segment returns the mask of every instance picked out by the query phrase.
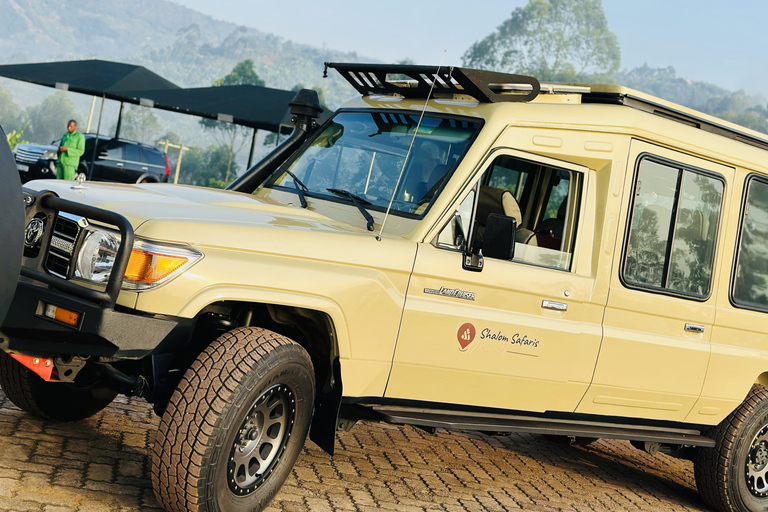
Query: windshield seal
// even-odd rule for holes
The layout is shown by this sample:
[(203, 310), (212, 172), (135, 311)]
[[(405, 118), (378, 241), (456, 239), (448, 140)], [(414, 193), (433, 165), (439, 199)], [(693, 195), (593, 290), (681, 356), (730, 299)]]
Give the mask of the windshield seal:
[[(400, 115), (417, 117), (421, 114), (418, 110), (400, 109), (373, 109), (343, 108), (336, 111), (333, 116), (320, 126), (284, 163), (280, 165), (264, 183), (262, 187), (293, 193), (297, 193), (293, 185), (281, 185), (276, 183), (313, 144), (335, 120), (339, 115), (348, 113)], [(445, 173), (442, 181), (429, 200), (425, 208), (418, 213), (399, 210), (394, 208), (390, 209), (390, 215), (419, 220), (426, 216), (435, 202), (474, 143), (485, 125), (484, 118), (451, 114), (427, 112), (422, 116), (427, 119), (453, 120), (459, 122), (471, 123), (477, 125), (476, 129), (466, 140), (466, 147), (458, 154), (455, 162)], [(346, 205), (352, 205), (349, 200), (323, 190), (322, 191), (312, 190), (303, 192), (308, 197), (314, 198)], [(366, 204), (366, 210), (386, 213), (387, 205)], [(417, 133), (416, 141), (420, 141), (420, 137)]]

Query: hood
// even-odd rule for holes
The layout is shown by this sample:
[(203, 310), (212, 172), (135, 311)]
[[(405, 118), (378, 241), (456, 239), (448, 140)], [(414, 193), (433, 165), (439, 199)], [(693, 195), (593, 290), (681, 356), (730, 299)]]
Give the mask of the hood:
[(21, 143), (15, 147), (15, 150), (20, 150), (34, 152), (42, 153), (49, 150), (55, 151), (59, 150), (57, 146), (50, 144)]
[(74, 189), (73, 182), (57, 180), (36, 180), (25, 184), (25, 187), (39, 191), (50, 190), (65, 199), (116, 212), (126, 217), (139, 235), (147, 230), (149, 224), (172, 224), (199, 225), (201, 229), (218, 225), (241, 226), (259, 226), (277, 228), (293, 228), (303, 230), (360, 233), (367, 233), (364, 229), (331, 219), (313, 211), (297, 207), (272, 199), (236, 192), (199, 187), (168, 184), (120, 184), (87, 182), (84, 189)]

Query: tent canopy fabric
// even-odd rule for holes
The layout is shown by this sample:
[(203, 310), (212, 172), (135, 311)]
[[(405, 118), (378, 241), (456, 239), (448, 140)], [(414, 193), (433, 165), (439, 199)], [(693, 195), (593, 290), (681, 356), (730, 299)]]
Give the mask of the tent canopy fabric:
[[(4, 77), (95, 96), (103, 96), (109, 99), (228, 122), (257, 129), (286, 132), (292, 129), (288, 104), (295, 96), (295, 92), (251, 85), (226, 86), (183, 89), (162, 77), (141, 66), (101, 60), (56, 62), (0, 65), (0, 77)], [(330, 116), (331, 112), (325, 107), (318, 121), (323, 122)]]
[(55, 88), (122, 101), (124, 92), (139, 89), (180, 90), (179, 86), (141, 66), (101, 60), (73, 61), (0, 65), (0, 76)]
[[(148, 100), (153, 103), (154, 108), (178, 112), (274, 132), (292, 129), (288, 104), (295, 97), (296, 92), (252, 85), (228, 86), (193, 88), (174, 90), (144, 90), (127, 92), (136, 100), (141, 99), (143, 104), (148, 104)], [(330, 116), (326, 107), (318, 120), (322, 122)]]

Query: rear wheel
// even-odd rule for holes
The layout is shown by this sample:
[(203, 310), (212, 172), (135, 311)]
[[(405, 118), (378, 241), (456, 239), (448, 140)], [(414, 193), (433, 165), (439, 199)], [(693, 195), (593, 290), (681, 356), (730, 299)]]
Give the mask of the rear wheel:
[(91, 372), (89, 368), (84, 368), (78, 375), (75, 383), (47, 382), (2, 351), (0, 351), (0, 386), (8, 398), (18, 407), (28, 413), (43, 419), (62, 421), (75, 421), (90, 417), (109, 405), (119, 392)]
[(309, 355), (301, 346), (288, 338), (260, 328), (249, 327), (235, 329), (219, 337), (201, 354), (187, 371), (174, 393), (163, 416), (155, 441), (152, 465), (153, 486), (157, 499), (166, 510), (179, 512), (189, 510), (223, 511), (260, 510), (269, 503), (289, 474), (303, 446), (311, 420), (314, 400), (314, 371)]
[(717, 426), (708, 433), (716, 442), (716, 448), (698, 448), (695, 453), (694, 462), (695, 477), (698, 490), (703, 499), (711, 506), (723, 512), (751, 512), (768, 510), (768, 389), (756, 384), (742, 404)]

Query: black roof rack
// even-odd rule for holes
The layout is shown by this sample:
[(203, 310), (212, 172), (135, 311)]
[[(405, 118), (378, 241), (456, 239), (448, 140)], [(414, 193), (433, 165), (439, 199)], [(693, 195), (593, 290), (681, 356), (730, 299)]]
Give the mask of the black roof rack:
[[(464, 68), (412, 65), (341, 63), (326, 63), (324, 73), (326, 78), (328, 68), (336, 69), (360, 94), (395, 94), (408, 98), (427, 98), (434, 83), (433, 95), (452, 94), (466, 94), (484, 103), (505, 102), (527, 102), (532, 100), (539, 94), (540, 86), (539, 81), (533, 77)], [(509, 84), (524, 85), (518, 88), (501, 88)]]

